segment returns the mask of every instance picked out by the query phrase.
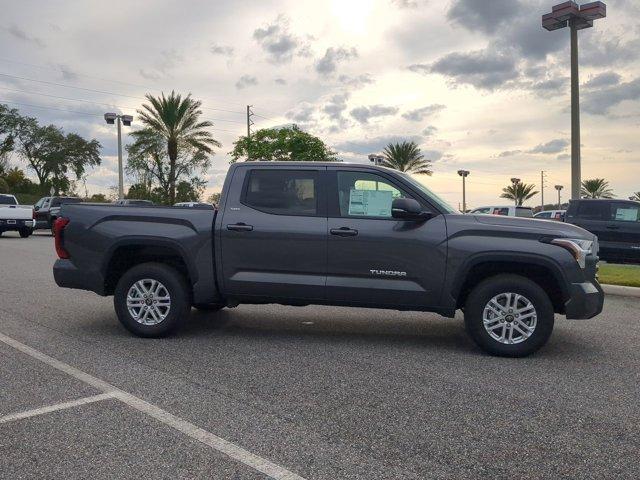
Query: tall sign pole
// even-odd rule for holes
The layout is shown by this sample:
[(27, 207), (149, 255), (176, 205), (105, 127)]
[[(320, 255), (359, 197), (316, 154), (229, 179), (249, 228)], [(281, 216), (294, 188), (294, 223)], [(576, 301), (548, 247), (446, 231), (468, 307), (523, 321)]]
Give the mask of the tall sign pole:
[(570, 31), (571, 73), (571, 199), (579, 199), (581, 188), (581, 168), (580, 135), (579, 88), (578, 53), (578, 30), (589, 28), (593, 26), (593, 21), (602, 18), (606, 17), (606, 5), (600, 1), (590, 2), (579, 6), (575, 1), (567, 1), (553, 6), (551, 12), (542, 16), (542, 27), (549, 31), (569, 27)]

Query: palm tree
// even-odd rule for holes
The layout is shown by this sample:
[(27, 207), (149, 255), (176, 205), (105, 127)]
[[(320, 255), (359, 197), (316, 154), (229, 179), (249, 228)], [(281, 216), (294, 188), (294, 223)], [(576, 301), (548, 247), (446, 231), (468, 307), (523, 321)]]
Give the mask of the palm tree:
[(633, 193), (632, 196), (629, 197), (630, 200), (639, 201), (640, 201), (640, 191)]
[(394, 169), (399, 171), (408, 173), (432, 175), (432, 170), (430, 170), (431, 163), (429, 160), (425, 160), (417, 144), (413, 141), (409, 142), (404, 141), (400, 143), (389, 143), (383, 151), (383, 155), (384, 159), (380, 165)]
[(184, 98), (173, 91), (166, 98), (163, 92), (159, 98), (147, 93), (146, 98), (150, 104), (143, 104), (142, 109), (137, 111), (144, 128), (131, 134), (139, 144), (153, 146), (160, 140), (166, 145), (166, 151), (169, 161), (168, 170), (169, 200), (172, 205), (175, 201), (177, 177), (176, 166), (177, 161), (183, 150), (190, 150), (198, 152), (202, 155), (208, 155), (213, 153), (213, 148), (222, 146), (207, 129), (213, 125), (210, 121), (200, 121), (201, 109), (201, 102), (192, 99), (190, 94)]
[(522, 206), (524, 202), (540, 192), (534, 190), (536, 185), (532, 184), (516, 183), (518, 184), (513, 184), (507, 187), (503, 188), (503, 192), (500, 197), (502, 198), (509, 199), (515, 201), (517, 206)]
[(599, 178), (595, 178), (582, 181), (581, 196), (584, 198), (591, 198), (595, 199), (600, 198), (608, 199), (613, 198), (613, 191), (609, 187), (609, 183), (605, 179)]

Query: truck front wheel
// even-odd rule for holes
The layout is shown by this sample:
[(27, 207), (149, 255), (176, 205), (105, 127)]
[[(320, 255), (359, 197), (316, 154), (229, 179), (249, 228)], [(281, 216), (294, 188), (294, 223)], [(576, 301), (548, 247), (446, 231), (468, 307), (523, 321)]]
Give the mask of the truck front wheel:
[(134, 334), (141, 337), (160, 337), (165, 336), (175, 331), (184, 324), (190, 311), (190, 294), (188, 286), (183, 275), (172, 267), (159, 263), (145, 263), (133, 267), (124, 274), (117, 283), (114, 294), (114, 305), (118, 318), (125, 328)]
[(548, 340), (554, 327), (554, 311), (553, 306), (546, 292), (536, 283), (518, 275), (504, 274), (489, 278), (479, 283), (470, 293), (465, 304), (464, 314), (467, 331), (478, 346), (492, 355), (511, 357), (523, 357), (531, 354), (540, 349)]

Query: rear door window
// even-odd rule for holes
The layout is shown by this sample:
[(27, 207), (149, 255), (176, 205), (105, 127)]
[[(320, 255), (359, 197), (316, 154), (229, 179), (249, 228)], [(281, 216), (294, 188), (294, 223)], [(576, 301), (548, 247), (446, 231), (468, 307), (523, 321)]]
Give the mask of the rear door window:
[(585, 220), (600, 220), (602, 221), (609, 220), (609, 204), (603, 202), (595, 201), (591, 201), (587, 200), (579, 203), (576, 214), (576, 217)]
[(246, 185), (243, 203), (248, 206), (267, 213), (283, 215), (291, 215), (314, 216), (318, 214), (318, 171), (267, 169), (255, 169), (250, 171)]
[(531, 208), (528, 208), (516, 207), (515, 213), (516, 217), (531, 218), (533, 217), (533, 214)]

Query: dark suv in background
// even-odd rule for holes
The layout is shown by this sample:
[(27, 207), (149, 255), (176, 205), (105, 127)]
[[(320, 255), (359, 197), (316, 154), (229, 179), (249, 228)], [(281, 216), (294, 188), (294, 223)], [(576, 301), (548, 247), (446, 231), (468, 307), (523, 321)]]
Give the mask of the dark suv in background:
[(640, 202), (614, 199), (583, 199), (579, 200), (571, 200), (566, 215), (566, 222), (579, 226), (589, 231), (597, 236), (600, 244), (600, 258), (606, 261), (617, 262), (640, 263)]
[(34, 206), (34, 211), (35, 229), (49, 229), (53, 232), (53, 225), (59, 213), (62, 204), (81, 203), (82, 199), (78, 197), (52, 196), (54, 197), (42, 197)]

